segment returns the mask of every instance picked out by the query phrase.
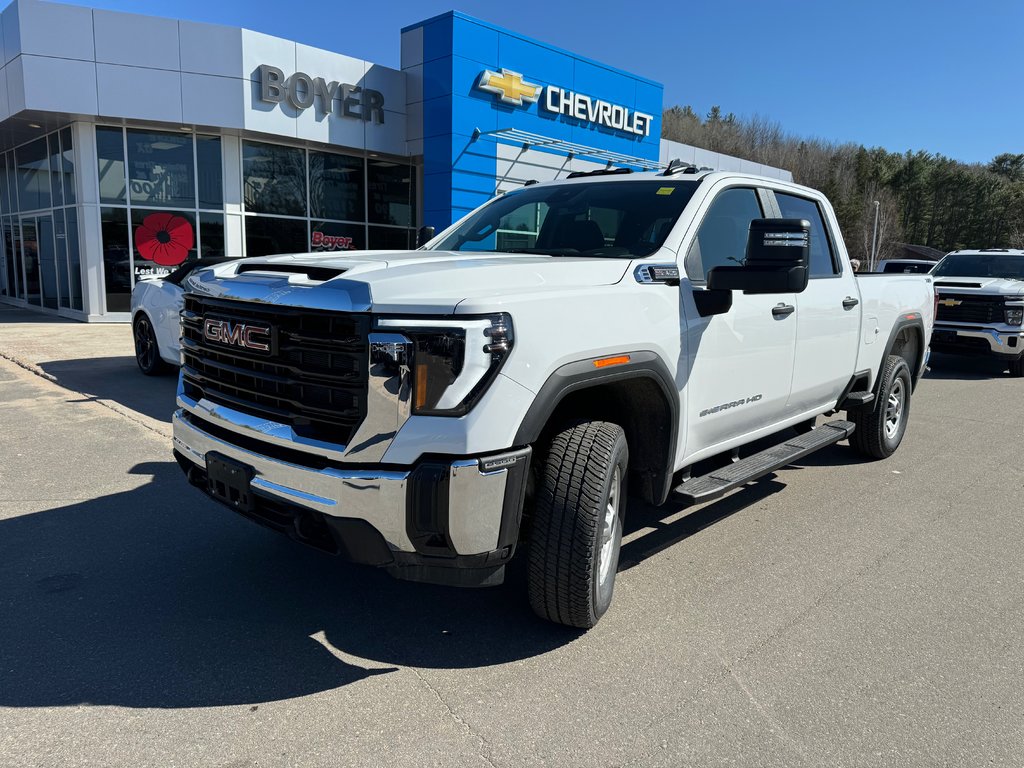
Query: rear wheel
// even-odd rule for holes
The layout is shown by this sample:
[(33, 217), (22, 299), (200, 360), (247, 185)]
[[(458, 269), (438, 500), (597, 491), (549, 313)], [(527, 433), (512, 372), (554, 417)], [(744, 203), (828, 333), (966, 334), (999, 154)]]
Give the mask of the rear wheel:
[(623, 428), (607, 422), (589, 421), (568, 428), (554, 435), (544, 461), (537, 492), (530, 546), (528, 586), (531, 606), (538, 615), (553, 622), (585, 629), (594, 626), (610, 605), (619, 558), (625, 508), (628, 449)]
[(133, 331), (136, 361), (139, 368), (143, 374), (151, 376), (160, 374), (166, 370), (167, 366), (160, 356), (158, 344), (154, 329), (148, 317), (140, 312), (133, 325)]
[(851, 446), (865, 457), (880, 459), (889, 457), (897, 450), (905, 433), (910, 410), (911, 374), (905, 358), (891, 354), (887, 358), (881, 374), (881, 382), (876, 400), (871, 410), (849, 411), (848, 418), (857, 426), (850, 440)]

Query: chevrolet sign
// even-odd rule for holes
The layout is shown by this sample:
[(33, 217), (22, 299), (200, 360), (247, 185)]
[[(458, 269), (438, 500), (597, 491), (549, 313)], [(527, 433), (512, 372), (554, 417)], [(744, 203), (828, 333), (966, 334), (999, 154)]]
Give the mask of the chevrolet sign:
[(525, 106), (539, 102), (539, 107), (549, 112), (560, 114), (582, 121), (638, 136), (649, 136), (654, 115), (632, 110), (627, 107), (551, 85), (544, 86), (525, 81), (522, 74), (503, 68), (498, 71), (484, 70), (477, 84), (477, 89), (495, 94), (502, 103), (514, 106)]

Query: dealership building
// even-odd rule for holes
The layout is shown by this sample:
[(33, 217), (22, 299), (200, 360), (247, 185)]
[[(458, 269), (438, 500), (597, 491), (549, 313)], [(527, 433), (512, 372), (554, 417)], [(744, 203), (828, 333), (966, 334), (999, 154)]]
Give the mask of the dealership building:
[[(189, 259), (295, 252), (409, 248), (420, 225), (442, 227), (494, 196), (535, 180), (555, 179), (574, 171), (620, 166), (646, 170), (662, 168), (675, 158), (700, 166), (790, 178), (789, 172), (660, 139), (663, 85), (454, 11), (401, 29), (401, 63), (398, 69), (249, 30), (29, 0), (17, 0), (0, 13), (0, 302), (89, 321), (127, 321), (132, 285), (143, 276), (165, 273)], [(526, 224), (501, 235), (519, 245), (533, 235)]]

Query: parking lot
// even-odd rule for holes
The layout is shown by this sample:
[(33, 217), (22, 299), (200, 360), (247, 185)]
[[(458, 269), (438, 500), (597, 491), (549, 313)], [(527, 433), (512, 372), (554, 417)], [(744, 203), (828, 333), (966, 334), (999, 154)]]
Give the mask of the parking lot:
[(842, 443), (719, 501), (698, 508), (630, 508), (615, 603), (598, 627), (585, 635), (538, 621), (529, 610), (520, 571), (501, 589), (466, 591), (404, 583), (301, 547), (228, 512), (189, 488), (171, 457), (168, 423), (176, 385), (172, 376), (147, 380), (134, 367), (129, 326), (65, 323), (0, 307), (0, 766), (238, 766), (564, 766), (942, 766), (1024, 765), (1024, 517), (1021, 512), (1024, 382), (991, 368), (938, 358), (915, 395), (907, 438), (893, 459), (866, 464)]

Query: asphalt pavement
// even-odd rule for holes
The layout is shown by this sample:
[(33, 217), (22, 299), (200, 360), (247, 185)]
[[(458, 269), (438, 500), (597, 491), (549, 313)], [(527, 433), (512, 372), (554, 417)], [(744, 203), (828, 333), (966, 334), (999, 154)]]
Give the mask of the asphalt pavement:
[(913, 399), (910, 427), (900, 451), (888, 461), (863, 462), (843, 443), (719, 501), (693, 509), (631, 507), (613, 607), (596, 629), (584, 634), (541, 623), (528, 609), (521, 571), (501, 588), (468, 591), (412, 584), (305, 549), (214, 505), (185, 483), (172, 459), (166, 425), (173, 407), (174, 377), (145, 378), (133, 366), (129, 328), (43, 321), (0, 306), (0, 765), (5, 766), (750, 766), (1024, 766), (1024, 520), (1021, 510), (1024, 383), (996, 369), (937, 359)]

